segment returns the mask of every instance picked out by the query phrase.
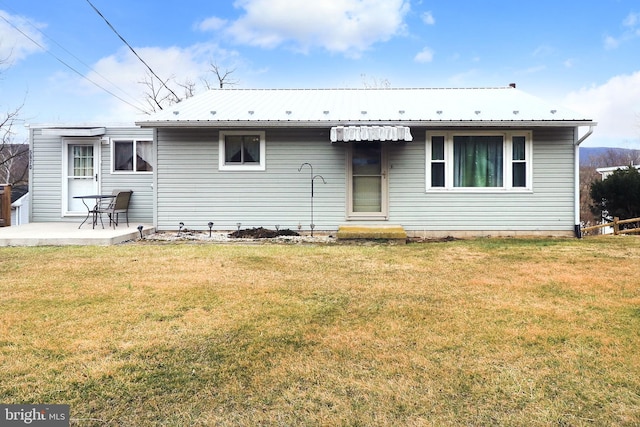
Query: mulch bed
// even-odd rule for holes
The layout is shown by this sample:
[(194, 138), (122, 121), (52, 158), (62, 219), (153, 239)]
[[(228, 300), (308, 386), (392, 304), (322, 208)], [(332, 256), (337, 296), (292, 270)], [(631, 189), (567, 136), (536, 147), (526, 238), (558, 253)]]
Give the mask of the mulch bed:
[(229, 238), (252, 238), (256, 239), (263, 238), (273, 238), (281, 236), (300, 236), (300, 234), (296, 232), (289, 229), (279, 230), (271, 230), (260, 227), (258, 228), (238, 230), (229, 234)]

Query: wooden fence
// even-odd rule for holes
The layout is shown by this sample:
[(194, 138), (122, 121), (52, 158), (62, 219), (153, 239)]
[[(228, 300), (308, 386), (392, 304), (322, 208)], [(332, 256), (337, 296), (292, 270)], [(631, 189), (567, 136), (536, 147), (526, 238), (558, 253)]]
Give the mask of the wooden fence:
[(11, 226), (11, 185), (0, 185), (0, 227)]
[(581, 229), (582, 233), (593, 231), (606, 227), (613, 227), (613, 235), (627, 234), (636, 233), (640, 233), (640, 228), (626, 229), (620, 229), (620, 225), (627, 224), (636, 223), (640, 223), (640, 218), (636, 218), (621, 220), (617, 217), (614, 217), (614, 221), (594, 226), (586, 227)]

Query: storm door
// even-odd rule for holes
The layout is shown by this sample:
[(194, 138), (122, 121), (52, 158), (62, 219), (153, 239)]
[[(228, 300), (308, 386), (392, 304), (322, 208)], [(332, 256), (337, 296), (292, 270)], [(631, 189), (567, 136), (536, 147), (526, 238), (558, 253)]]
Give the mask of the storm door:
[(361, 143), (350, 143), (350, 152), (348, 168), (349, 193), (348, 198), (348, 218), (353, 219), (366, 219), (379, 220), (388, 218), (388, 196), (386, 146), (379, 142), (363, 142)]
[(63, 174), (64, 178), (63, 187), (63, 215), (86, 214), (87, 210), (81, 199), (74, 199), (74, 196), (91, 195), (95, 195), (99, 193), (99, 140), (95, 141), (91, 140), (85, 140), (83, 141), (65, 141), (65, 152), (63, 162)]

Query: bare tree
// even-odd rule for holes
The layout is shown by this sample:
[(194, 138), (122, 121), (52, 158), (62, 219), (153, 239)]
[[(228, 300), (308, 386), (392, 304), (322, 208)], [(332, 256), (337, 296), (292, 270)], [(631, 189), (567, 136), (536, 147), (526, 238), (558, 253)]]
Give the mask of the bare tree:
[[(227, 86), (233, 86), (238, 85), (239, 81), (231, 78), (231, 76), (237, 69), (221, 69), (216, 62), (211, 61), (210, 64), (211, 69), (208, 71), (215, 75), (217, 82), (217, 86), (221, 89)], [(203, 79), (203, 83), (207, 89), (213, 89), (213, 84), (206, 79)]]
[(382, 88), (387, 89), (391, 87), (391, 82), (387, 79), (378, 80), (377, 78), (373, 77), (369, 78), (366, 74), (361, 74), (361, 77), (363, 85), (366, 89), (380, 89)]
[[(144, 79), (138, 82), (146, 87), (143, 93), (145, 101), (148, 107), (144, 113), (151, 114), (162, 110), (165, 108), (178, 103), (195, 95), (198, 91), (198, 85), (191, 80), (186, 79), (181, 83), (176, 81), (173, 76), (166, 80), (162, 81), (160, 80), (150, 72), (146, 72)], [(221, 89), (225, 86), (238, 84), (238, 81), (231, 79), (231, 75), (235, 72), (235, 69), (221, 69), (216, 63), (212, 62), (211, 67), (208, 72), (214, 74), (217, 80), (215, 87), (219, 86)], [(213, 88), (214, 84), (204, 77), (201, 82), (207, 90)], [(180, 88), (175, 90), (171, 89), (172, 86)]]
[(177, 103), (182, 100), (173, 91), (168, 89), (167, 84), (171, 82), (173, 78), (168, 79), (164, 81), (160, 81), (149, 72), (146, 72), (143, 80), (138, 82), (146, 87), (144, 94), (145, 101), (149, 108), (145, 111), (148, 115), (162, 110), (166, 107)]
[[(20, 116), (24, 103), (8, 111), (0, 116), (0, 184), (21, 185), (26, 185), (28, 181), (29, 151), (28, 145), (24, 143), (16, 143), (15, 139), (16, 133), (15, 131), (16, 127), (22, 125), (23, 121)], [(4, 58), (0, 60), (0, 66), (4, 66), (9, 60), (9, 58)]]

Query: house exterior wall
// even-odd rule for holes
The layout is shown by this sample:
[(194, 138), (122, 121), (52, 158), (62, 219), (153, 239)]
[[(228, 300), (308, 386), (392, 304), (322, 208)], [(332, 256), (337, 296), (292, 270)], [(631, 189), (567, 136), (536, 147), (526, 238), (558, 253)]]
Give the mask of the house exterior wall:
[[(79, 220), (79, 216), (63, 216), (63, 186), (64, 176), (63, 172), (64, 140), (73, 138), (43, 134), (43, 128), (33, 127), (30, 134), (31, 163), (30, 182), (30, 195), (31, 199), (30, 214), (31, 222), (74, 222)], [(100, 143), (100, 178), (99, 191), (103, 194), (110, 194), (115, 189), (130, 189), (134, 191), (130, 206), (129, 215), (130, 222), (152, 223), (153, 219), (153, 174), (111, 174), (111, 146), (109, 142), (111, 138), (143, 138), (151, 140), (153, 135), (152, 130), (133, 127), (108, 128), (105, 135), (97, 137), (81, 137), (83, 141), (90, 140), (105, 141)]]
[(29, 221), (29, 211), (30, 197), (29, 193), (27, 193), (12, 204), (11, 215), (11, 225), (14, 226), (23, 224), (27, 224)]
[(317, 179), (314, 201), (314, 220), (318, 229), (334, 229), (344, 221), (345, 189), (345, 151), (329, 143), (328, 130), (266, 131), (266, 171), (218, 171), (218, 131), (207, 129), (159, 129), (157, 140), (157, 228), (161, 230), (175, 230), (181, 221), (189, 229), (207, 229), (207, 223), (213, 220), (215, 230), (236, 230), (236, 224), (241, 223), (243, 228), (260, 227), (297, 229), (299, 223), (307, 231), (310, 223), (310, 170), (306, 167), (297, 172), (303, 162), (309, 162), (313, 164), (315, 174), (321, 174), (328, 184), (321, 184)]
[(159, 128), (157, 132), (156, 205), (157, 212), (156, 227), (160, 230), (176, 230), (181, 221), (187, 228), (205, 230), (209, 221), (214, 221), (214, 230), (234, 230), (239, 222), (242, 228), (260, 227), (297, 229), (299, 225), (307, 232), (311, 223), (311, 176), (308, 166), (298, 171), (304, 161), (313, 164), (313, 174), (322, 176), (327, 183), (316, 180), (313, 202), (315, 230), (333, 232), (343, 223), (359, 224), (384, 223), (401, 225), (412, 235), (487, 234), (572, 234), (574, 226), (574, 128), (533, 129), (533, 175), (532, 192), (497, 191), (484, 193), (457, 191), (425, 191), (425, 146), (426, 128), (412, 128), (413, 142), (387, 142), (389, 165), (389, 221), (347, 221), (346, 216), (347, 179), (346, 166), (348, 143), (329, 143), (329, 129), (263, 129), (266, 133), (266, 171), (218, 171), (218, 130), (202, 128)]
[(425, 191), (425, 132), (415, 132), (415, 139), (402, 150), (394, 150), (390, 160), (390, 222), (399, 224), (419, 235), (440, 235), (444, 233), (459, 234), (469, 231), (471, 235), (486, 234), (533, 234), (550, 232), (554, 234), (572, 233), (574, 225), (573, 129), (533, 130), (533, 151), (532, 155), (533, 179), (531, 192), (494, 191), (485, 193), (466, 191)]

